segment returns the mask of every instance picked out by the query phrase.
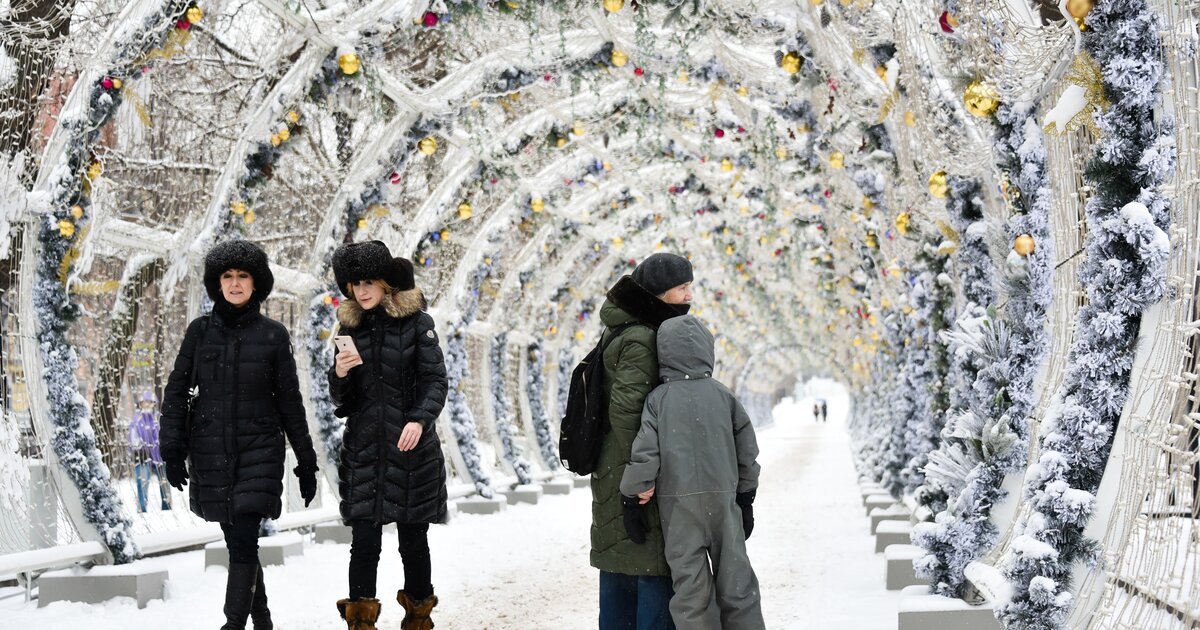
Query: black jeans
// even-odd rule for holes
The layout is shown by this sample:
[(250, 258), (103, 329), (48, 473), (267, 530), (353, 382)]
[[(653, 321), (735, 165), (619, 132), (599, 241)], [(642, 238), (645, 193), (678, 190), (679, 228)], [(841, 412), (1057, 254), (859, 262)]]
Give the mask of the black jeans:
[(229, 555), (230, 564), (258, 564), (259, 537), (262, 515), (242, 515), (235, 518), (234, 523), (221, 523)]
[[(368, 521), (351, 521), (352, 533), (351, 556), (349, 567), (349, 599), (376, 598), (377, 569), (382, 545), (382, 526)], [(431, 562), (428, 541), (428, 524), (397, 524), (400, 554), (402, 558), (405, 582), (403, 590), (414, 600), (421, 601), (434, 593), (431, 581)]]

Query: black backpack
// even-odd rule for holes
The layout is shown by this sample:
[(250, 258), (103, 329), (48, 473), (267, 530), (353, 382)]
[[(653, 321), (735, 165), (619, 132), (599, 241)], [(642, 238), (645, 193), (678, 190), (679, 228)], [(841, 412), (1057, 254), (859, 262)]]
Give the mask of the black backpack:
[(560, 460), (565, 468), (579, 475), (588, 475), (596, 470), (603, 438), (611, 430), (607, 420), (607, 400), (603, 386), (604, 376), (603, 353), (611, 342), (619, 336), (620, 332), (634, 324), (628, 324), (611, 329), (607, 340), (602, 339), (580, 362), (572, 372), (567, 405), (561, 423), (559, 447)]

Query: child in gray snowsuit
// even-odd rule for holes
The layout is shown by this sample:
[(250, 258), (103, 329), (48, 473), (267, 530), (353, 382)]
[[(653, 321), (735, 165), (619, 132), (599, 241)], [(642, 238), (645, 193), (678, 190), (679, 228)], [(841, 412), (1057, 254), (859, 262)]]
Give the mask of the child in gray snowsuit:
[(657, 339), (661, 384), (647, 396), (639, 432), (621, 482), (626, 526), (632, 540), (645, 539), (641, 505), (656, 495), (664, 534), (666, 559), (670, 567), (675, 593), (669, 604), (676, 627), (692, 630), (762, 630), (765, 626), (761, 610), (759, 584), (748, 559), (745, 542), (753, 528), (752, 506), (758, 483), (757, 442), (750, 418), (731, 391), (712, 377), (715, 356), (713, 335), (694, 315), (669, 319), (660, 326)]

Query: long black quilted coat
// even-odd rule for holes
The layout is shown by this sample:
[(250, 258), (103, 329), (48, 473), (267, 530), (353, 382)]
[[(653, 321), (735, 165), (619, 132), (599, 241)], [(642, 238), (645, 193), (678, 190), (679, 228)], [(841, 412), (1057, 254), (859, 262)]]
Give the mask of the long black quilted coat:
[[(160, 438), (161, 451), (166, 461), (190, 460), (189, 494), (191, 511), (208, 521), (229, 522), (239, 515), (259, 515), (276, 519), (281, 514), (285, 455), (285, 432), (301, 467), (316, 469), (316, 456), (309, 433), (288, 332), (282, 324), (260, 314), (257, 302), (235, 317), (230, 308), (191, 321), (164, 391)], [(194, 366), (199, 393), (189, 432), (187, 425), (188, 391)]]
[[(432, 317), (420, 309), (425, 305), (418, 289), (396, 293), (390, 316), (382, 306), (366, 311), (350, 299), (339, 308), (340, 334), (352, 336), (364, 363), (351, 369), (343, 379), (330, 372), (330, 389), (339, 416), (347, 418), (339, 466), (340, 512), (346, 522), (362, 520), (378, 523), (444, 523), (447, 509), (446, 467), (435, 425), (447, 398), (446, 368)], [(405, 424), (418, 421), (424, 429), (416, 448), (403, 453), (396, 446)]]

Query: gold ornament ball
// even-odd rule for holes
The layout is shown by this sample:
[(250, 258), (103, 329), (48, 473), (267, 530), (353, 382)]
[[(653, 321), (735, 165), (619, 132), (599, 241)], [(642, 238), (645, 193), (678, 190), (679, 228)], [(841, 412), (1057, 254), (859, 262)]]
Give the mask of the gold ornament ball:
[(936, 198), (947, 198), (949, 190), (948, 176), (945, 171), (937, 171), (931, 175), (928, 181), (928, 189), (931, 195)]
[(844, 154), (839, 151), (835, 151), (829, 155), (829, 163), (832, 168), (836, 169), (840, 169), (844, 167)]
[(904, 115), (904, 122), (907, 127), (911, 128), (916, 126), (916, 117), (913, 111), (906, 111)]
[(58, 222), (57, 226), (62, 237), (66, 238), (70, 238), (75, 234), (76, 228), (74, 223), (67, 219), (63, 219)]
[(205, 14), (199, 6), (191, 6), (186, 12), (186, 18), (189, 23), (194, 25), (200, 22)]
[(441, 240), (446, 241), (450, 238), (451, 234), (449, 230), (443, 229), (439, 234)]
[(437, 149), (437, 141), (432, 137), (426, 137), (419, 141), (418, 145), (418, 149), (421, 154), (428, 156), (434, 154)]
[(458, 215), (460, 219), (465, 220), (472, 218), (473, 215), (471, 203), (463, 201), (465, 202), (460, 203), (457, 209)]
[(325, 305), (331, 305), (332, 303), (332, 296), (328, 295), (325, 295), (322, 300)]
[(359, 72), (361, 65), (359, 58), (355, 53), (346, 53), (338, 56), (338, 66), (345, 75), (353, 75)]
[(281, 136), (277, 133), (272, 135), (270, 141), (272, 145), (278, 147), (282, 142)]
[(964, 93), (964, 104), (970, 113), (978, 117), (988, 117), (995, 113), (999, 106), (999, 93), (991, 86), (977, 80), (970, 83)]
[(254, 222), (256, 218), (256, 213), (252, 210), (248, 210), (243, 216), (244, 223), (248, 225)]
[(556, 147), (560, 148), (566, 145), (568, 141), (566, 137), (558, 136), (555, 142)]
[(1025, 257), (1034, 252), (1036, 248), (1036, 243), (1033, 237), (1027, 233), (1017, 236), (1014, 242), (1014, 249), (1020, 256)]
[(571, 129), (571, 133), (577, 136), (583, 136), (586, 132), (585, 127), (582, 122), (576, 121)]
[(1077, 20), (1081, 20), (1087, 16), (1094, 8), (1094, 0), (1067, 0), (1066, 7), (1069, 15)]
[(796, 53), (789, 51), (782, 58), (780, 66), (789, 74), (795, 74), (799, 72), (802, 66), (803, 59)]
[(782, 147), (778, 147), (775, 152), (776, 157), (781, 160), (788, 158), (788, 153), (786, 149)]
[(290, 130), (285, 127), (278, 130), (278, 135), (281, 141), (286, 141), (290, 139)]
[(911, 215), (907, 212), (900, 212), (895, 219), (895, 225), (898, 231), (902, 234), (907, 234), (911, 220)]
[(603, 5), (606, 10), (613, 13), (618, 12), (623, 8), (625, 4), (625, 0), (604, 0)]
[(747, 97), (749, 92), (747, 86), (739, 86), (736, 91), (737, 95), (741, 97)]
[(99, 162), (94, 162), (89, 165), (86, 174), (87, 180), (94, 182), (99, 178), (103, 171), (103, 165)]
[(300, 115), (296, 110), (292, 110), (288, 112), (286, 117), (289, 122), (294, 124), (299, 122)]
[(612, 240), (612, 244), (616, 247), (620, 247), (624, 244), (624, 240), (623, 238), (618, 236), (619, 237), (614, 237)]
[(530, 203), (532, 211), (535, 213), (541, 213), (544, 209), (545, 203), (542, 198), (533, 198)]
[(623, 52), (619, 50), (613, 50), (611, 57), (611, 63), (617, 67), (624, 67), (628, 62), (628, 56)]
[(243, 215), (247, 210), (245, 202), (241, 201), (236, 201), (231, 204), (231, 209), (234, 214), (239, 215)]
[(731, 172), (734, 167), (733, 163), (728, 159), (723, 159), (720, 164), (720, 167), (723, 172)]
[(76, 221), (82, 218), (84, 212), (81, 206), (77, 205), (73, 205), (70, 209), (70, 214)]
[(366, 218), (359, 218), (357, 221), (357, 228), (364, 231), (368, 226), (368, 222)]
[(575, 339), (579, 341), (583, 341), (584, 340), (586, 336), (584, 332), (582, 331), (576, 331), (575, 336), (574, 334)]
[(121, 89), (123, 86), (123, 81), (118, 78), (112, 78), (112, 84), (114, 89)]

